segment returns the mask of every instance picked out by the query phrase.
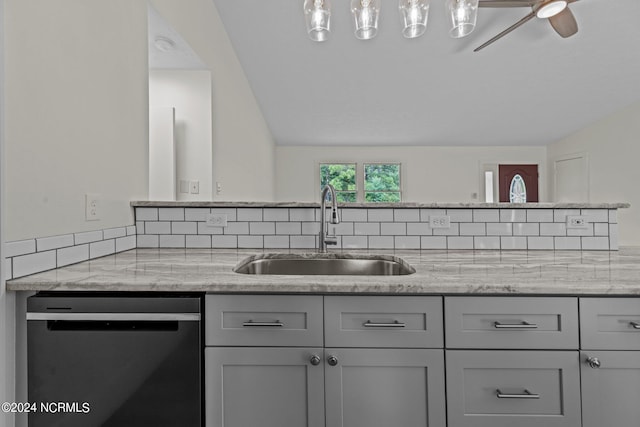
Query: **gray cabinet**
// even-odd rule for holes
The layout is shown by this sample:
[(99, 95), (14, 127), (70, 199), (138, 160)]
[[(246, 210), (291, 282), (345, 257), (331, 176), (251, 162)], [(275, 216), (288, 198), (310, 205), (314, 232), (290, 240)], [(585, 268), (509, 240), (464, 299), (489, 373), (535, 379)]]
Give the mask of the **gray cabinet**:
[(618, 427), (638, 427), (640, 423), (640, 351), (584, 351), (581, 355), (582, 363), (581, 367), (583, 412), (583, 427), (601, 427), (605, 426)]
[(446, 358), (447, 370), (447, 400), (449, 427), (576, 427), (580, 425), (580, 380), (578, 351), (517, 351), (447, 350)]
[(427, 349), (376, 349), (342, 348), (340, 349), (326, 349), (325, 381), (326, 425), (333, 427), (388, 427), (392, 426), (413, 427), (446, 427), (443, 350)]
[(282, 427), (286, 426), (307, 427), (325, 427), (324, 418), (324, 363), (316, 363), (312, 358), (316, 356), (320, 362), (322, 356), (322, 348), (241, 348), (207, 347), (205, 353), (206, 384), (206, 427)]
[(580, 298), (581, 320), (581, 336), (582, 342), (581, 363), (583, 413), (583, 427), (613, 426), (618, 427), (637, 427), (640, 423), (640, 350), (640, 298)]
[(445, 316), (447, 348), (494, 348), (517, 349), (578, 349), (578, 305), (577, 298), (565, 297), (461, 297), (445, 297)]

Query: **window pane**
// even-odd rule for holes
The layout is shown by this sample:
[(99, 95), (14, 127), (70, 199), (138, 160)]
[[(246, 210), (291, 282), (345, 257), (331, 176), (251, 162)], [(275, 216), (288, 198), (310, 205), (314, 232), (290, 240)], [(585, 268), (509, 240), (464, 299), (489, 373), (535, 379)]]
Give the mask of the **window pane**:
[(356, 193), (354, 192), (337, 192), (336, 197), (338, 202), (356, 202)]
[(400, 190), (400, 164), (364, 164), (365, 181), (365, 191), (394, 191), (396, 192)]
[(526, 203), (527, 201), (526, 186), (524, 181), (522, 177), (517, 173), (513, 178), (510, 185), (510, 203)]
[(400, 192), (365, 192), (365, 202), (401, 202)]
[(320, 164), (320, 190), (322, 190), (326, 184), (332, 184), (337, 191), (356, 191), (356, 164)]

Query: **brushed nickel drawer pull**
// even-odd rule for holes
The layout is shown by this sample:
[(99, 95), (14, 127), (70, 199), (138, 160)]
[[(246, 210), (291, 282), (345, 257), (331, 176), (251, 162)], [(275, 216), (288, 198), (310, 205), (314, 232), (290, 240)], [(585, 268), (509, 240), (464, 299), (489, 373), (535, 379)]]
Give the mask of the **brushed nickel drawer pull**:
[(377, 322), (372, 322), (369, 320), (363, 323), (364, 328), (365, 327), (372, 327), (393, 328), (402, 328), (406, 327), (406, 323), (396, 320), (392, 322), (385, 323)]
[(283, 323), (278, 320), (274, 321), (276, 322), (267, 322), (249, 321), (242, 324), (243, 327), (283, 327), (285, 323)]
[(494, 322), (494, 327), (498, 329), (537, 329), (538, 325), (537, 324), (529, 323), (525, 321), (523, 321), (520, 323), (511, 324), (501, 323), (497, 321)]
[(497, 398), (502, 399), (539, 399), (541, 395), (532, 393), (529, 390), (525, 389), (523, 394), (516, 394), (502, 393), (501, 389), (496, 389), (496, 394)]
[(639, 329), (640, 331), (640, 323), (636, 322), (632, 322), (634, 321), (630, 322), (630, 325), (635, 329)]

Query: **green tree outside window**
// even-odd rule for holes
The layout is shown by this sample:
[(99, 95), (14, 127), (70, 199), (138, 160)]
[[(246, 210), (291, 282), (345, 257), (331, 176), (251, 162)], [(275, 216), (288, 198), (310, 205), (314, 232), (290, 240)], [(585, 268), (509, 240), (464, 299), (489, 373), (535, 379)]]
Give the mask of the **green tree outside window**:
[(329, 184), (333, 185), (336, 190), (337, 202), (356, 202), (357, 187), (356, 182), (356, 163), (351, 164), (320, 164), (320, 191), (324, 188), (325, 185)]

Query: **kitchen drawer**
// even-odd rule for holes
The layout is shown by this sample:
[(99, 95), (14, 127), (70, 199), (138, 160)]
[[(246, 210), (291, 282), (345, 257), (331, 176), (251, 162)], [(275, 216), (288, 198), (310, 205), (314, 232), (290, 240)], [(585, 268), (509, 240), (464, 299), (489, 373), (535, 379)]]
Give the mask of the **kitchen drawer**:
[(323, 347), (322, 296), (270, 295), (206, 295), (205, 300), (206, 309), (205, 324), (205, 346), (318, 346)]
[(445, 302), (446, 343), (448, 348), (526, 349), (577, 349), (579, 343), (577, 298), (515, 297), (446, 297)]
[(446, 350), (448, 427), (578, 427), (581, 421), (579, 353), (576, 351), (492, 351), (469, 350)]
[(436, 348), (443, 348), (442, 297), (400, 296), (326, 296), (325, 301), (325, 347), (363, 347)]
[(640, 298), (580, 298), (581, 344), (582, 349), (623, 350), (640, 350)]

